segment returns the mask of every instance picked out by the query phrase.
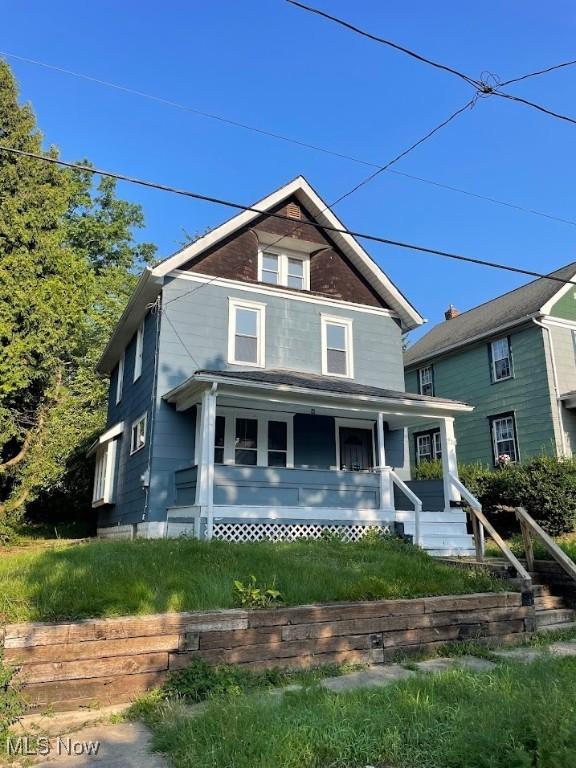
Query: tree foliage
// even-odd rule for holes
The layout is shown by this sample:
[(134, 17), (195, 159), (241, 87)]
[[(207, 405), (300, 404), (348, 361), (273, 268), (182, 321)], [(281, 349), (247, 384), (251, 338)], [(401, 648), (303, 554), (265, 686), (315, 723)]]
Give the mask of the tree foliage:
[[(47, 503), (51, 495), (74, 494), (87, 484), (74, 477), (86, 467), (82, 458), (88, 441), (105, 422), (105, 383), (95, 375), (94, 366), (135, 283), (135, 272), (154, 257), (154, 245), (134, 242), (133, 230), (144, 225), (142, 210), (138, 205), (117, 198), (115, 180), (104, 178), (96, 185), (89, 171), (72, 171), (33, 159), (0, 154), (0, 518), (21, 513), (25, 505), (40, 497)], [(19, 104), (16, 84), (8, 66), (0, 61), (0, 140), (6, 145), (38, 153), (42, 151), (42, 140), (31, 107)], [(54, 147), (48, 153), (57, 156)]]

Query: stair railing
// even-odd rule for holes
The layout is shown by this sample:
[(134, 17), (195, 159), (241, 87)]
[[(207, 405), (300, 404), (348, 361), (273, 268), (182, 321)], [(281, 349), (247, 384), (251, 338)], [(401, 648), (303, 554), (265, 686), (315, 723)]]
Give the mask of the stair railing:
[(420, 529), (421, 531), (421, 524), (422, 501), (396, 473), (390, 468), (389, 476), (392, 483), (398, 487), (408, 498), (414, 506), (414, 519), (415, 523), (414, 532), (414, 544), (420, 547), (422, 543)]
[(481, 503), (462, 483), (455, 475), (449, 474), (451, 486), (458, 491), (471, 509), (471, 514), (477, 558), (481, 563), (484, 556), (484, 529), (488, 532), (493, 541), (499, 548), (506, 559), (515, 570), (521, 581), (521, 589), (524, 603), (533, 604), (532, 578), (530, 574), (510, 549), (506, 543), (494, 528), (483, 513)]
[(524, 547), (527, 565), (530, 571), (534, 570), (533, 540), (537, 538), (544, 547), (569, 577), (576, 581), (576, 565), (564, 552), (556, 543), (527, 512), (522, 506), (515, 509), (516, 517), (520, 525)]

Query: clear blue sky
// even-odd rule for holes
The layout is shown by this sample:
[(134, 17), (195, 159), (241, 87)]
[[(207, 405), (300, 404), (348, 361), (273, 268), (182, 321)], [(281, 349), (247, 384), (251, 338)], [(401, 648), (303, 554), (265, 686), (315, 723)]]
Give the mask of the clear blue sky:
[[(163, 3), (104, 0), (71, 4), (62, 0), (30, 5), (17, 0), (3, 0), (0, 40), (1, 49), (109, 80), (383, 164), (472, 97), (467, 84), (277, 0), (179, 0)], [(96, 165), (249, 204), (301, 172), (329, 203), (367, 174), (365, 167), (267, 138), (32, 65), (10, 60), (25, 100), (32, 101), (47, 142), (59, 145), (64, 159), (90, 158)], [(576, 5), (568, 0), (535, 1), (491, 0), (475, 4), (460, 2), (316, 0), (323, 9), (478, 77), (486, 69), (504, 79), (576, 57)], [(396, 169), (575, 220), (576, 127), (501, 99), (485, 99), (398, 165)], [(576, 259), (576, 226), (540, 218), (386, 173), (334, 209), (349, 228), (543, 271)], [(463, 310), (523, 283), (522, 277), (370, 244), (368, 250), (431, 323), (438, 321), (450, 301)], [(199, 232), (231, 215), (226, 209), (120, 184), (120, 194), (143, 205), (147, 221), (146, 239), (156, 242), (162, 257), (176, 249), (186, 232)], [(517, 85), (514, 92), (576, 116), (576, 71), (575, 67)]]

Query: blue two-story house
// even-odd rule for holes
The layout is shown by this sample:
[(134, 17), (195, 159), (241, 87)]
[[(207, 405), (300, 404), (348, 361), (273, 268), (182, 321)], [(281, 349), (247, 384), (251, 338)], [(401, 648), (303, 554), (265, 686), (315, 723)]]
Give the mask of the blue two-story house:
[[(405, 392), (401, 334), (424, 322), (416, 310), (302, 177), (297, 178), (157, 265), (144, 272), (99, 362), (99, 372), (111, 376), (107, 428), (92, 449), (95, 459), (94, 507), (98, 509), (98, 535), (163, 537), (185, 534), (238, 541), (320, 536), (327, 527), (354, 541), (373, 525), (387, 529), (401, 521), (423, 546), (435, 552), (472, 552), (464, 512), (453, 504), (459, 500), (453, 419), (472, 408), (465, 403)], [(432, 421), (439, 425), (445, 469), (444, 480), (437, 488), (410, 483), (406, 430)]]

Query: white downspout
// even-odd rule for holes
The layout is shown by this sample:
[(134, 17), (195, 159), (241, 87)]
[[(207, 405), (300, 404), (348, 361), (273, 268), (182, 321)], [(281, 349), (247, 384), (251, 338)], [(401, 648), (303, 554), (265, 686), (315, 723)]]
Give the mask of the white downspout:
[(535, 324), (543, 329), (547, 334), (548, 338), (553, 378), (553, 382), (558, 413), (559, 424), (561, 443), (561, 454), (563, 457), (567, 455), (566, 446), (566, 442), (563, 419), (562, 406), (562, 402), (560, 398), (560, 391), (556, 363), (555, 359), (553, 341), (550, 327), (533, 317), (532, 319)]

